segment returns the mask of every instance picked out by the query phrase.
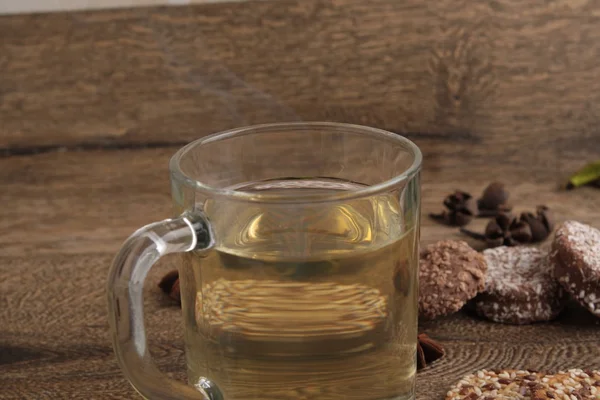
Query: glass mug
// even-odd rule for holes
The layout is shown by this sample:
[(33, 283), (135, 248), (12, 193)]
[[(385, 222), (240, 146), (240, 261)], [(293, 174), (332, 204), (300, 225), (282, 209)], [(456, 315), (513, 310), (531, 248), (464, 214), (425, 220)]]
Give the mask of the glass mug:
[[(421, 153), (415, 144), (404, 137), (374, 128), (334, 123), (283, 123), (236, 129), (199, 139), (178, 151), (170, 161), (171, 187), (176, 217), (140, 228), (125, 243), (113, 262), (108, 283), (109, 315), (115, 352), (127, 379), (142, 396), (149, 399), (266, 400), (318, 399), (323, 400), (397, 400), (414, 398), (418, 303), (418, 257)], [(181, 253), (179, 271), (189, 385), (165, 377), (152, 362), (144, 329), (142, 290), (146, 274), (159, 257), (171, 253)]]

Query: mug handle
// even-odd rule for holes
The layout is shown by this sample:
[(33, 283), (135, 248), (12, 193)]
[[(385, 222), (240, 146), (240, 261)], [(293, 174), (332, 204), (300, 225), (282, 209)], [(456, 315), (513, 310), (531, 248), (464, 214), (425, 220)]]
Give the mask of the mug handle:
[(121, 368), (132, 385), (144, 398), (150, 399), (173, 400), (185, 399), (198, 400), (222, 400), (223, 396), (217, 386), (207, 380), (203, 380), (193, 387), (167, 377), (159, 371), (152, 360), (148, 348), (144, 324), (143, 305), (143, 288), (145, 279), (150, 269), (160, 257), (167, 254), (207, 249), (213, 246), (214, 242), (210, 226), (206, 218), (195, 211), (175, 219), (169, 219), (150, 224), (138, 230), (125, 241), (112, 264), (108, 280), (108, 297), (109, 317), (114, 350)]

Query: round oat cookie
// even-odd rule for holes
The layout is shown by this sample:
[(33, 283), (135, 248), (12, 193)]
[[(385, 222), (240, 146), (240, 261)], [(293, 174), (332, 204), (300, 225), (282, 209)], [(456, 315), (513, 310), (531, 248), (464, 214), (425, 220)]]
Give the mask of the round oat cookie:
[(461, 309), (466, 302), (476, 296), (479, 291), (483, 290), (486, 270), (486, 265), (482, 255), (470, 247), (466, 242), (449, 240), (438, 242), (427, 247), (421, 253), (419, 269), (419, 317), (425, 319), (431, 319), (453, 313)]
[(547, 253), (537, 248), (523, 247), (502, 247), (484, 250), (483, 254), (488, 268), (485, 291), (476, 297), (473, 303), (476, 312), (481, 316), (496, 322), (512, 324), (525, 324), (554, 319), (564, 307), (564, 294), (561, 287), (554, 278), (551, 264)]
[(552, 258), (554, 265), (554, 275), (565, 289), (583, 306), (592, 312), (595, 316), (600, 317), (600, 230), (575, 221), (567, 221), (557, 229), (552, 246)]
[(517, 399), (536, 400), (556, 399), (583, 400), (600, 399), (600, 372), (580, 369), (571, 369), (567, 371), (561, 371), (555, 374), (549, 374), (524, 370), (480, 370), (473, 374), (466, 375), (447, 392), (446, 400), (513, 400)]

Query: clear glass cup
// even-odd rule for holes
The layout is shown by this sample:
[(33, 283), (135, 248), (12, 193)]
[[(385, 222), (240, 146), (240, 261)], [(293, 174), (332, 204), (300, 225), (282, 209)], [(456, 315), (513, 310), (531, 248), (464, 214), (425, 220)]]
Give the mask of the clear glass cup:
[[(153, 399), (293, 400), (297, 399), (342, 400), (414, 399), (416, 365), (419, 218), (420, 210), (420, 151), (411, 141), (399, 135), (373, 128), (335, 123), (283, 123), (240, 128), (200, 139), (179, 150), (169, 163), (175, 218), (142, 227), (126, 241), (113, 263), (108, 282), (109, 313), (115, 352), (126, 377), (143, 397)], [(174, 252), (181, 253), (179, 268), (189, 385), (166, 378), (154, 365), (149, 354), (144, 328), (142, 289), (148, 271), (160, 256)]]

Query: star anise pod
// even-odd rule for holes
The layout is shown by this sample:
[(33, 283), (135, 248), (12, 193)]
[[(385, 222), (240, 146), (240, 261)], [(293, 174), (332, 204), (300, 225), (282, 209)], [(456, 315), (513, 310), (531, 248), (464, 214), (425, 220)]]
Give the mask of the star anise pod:
[(505, 188), (505, 184), (498, 182), (493, 182), (484, 189), (481, 198), (477, 200), (478, 211), (479, 209), (478, 216), (483, 217), (492, 217), (497, 215), (500, 213), (505, 213), (510, 211), (511, 207), (507, 202), (510, 193)]
[(417, 368), (421, 369), (438, 359), (445, 355), (445, 351), (441, 345), (437, 342), (432, 339), (425, 333), (418, 334), (417, 355)]
[(536, 207), (536, 215), (530, 212), (521, 213), (520, 220), (528, 224), (531, 230), (532, 236), (531, 241), (536, 242), (543, 241), (549, 236), (553, 229), (553, 221), (551, 213), (548, 207), (541, 205)]
[(530, 226), (525, 222), (508, 213), (500, 213), (492, 220), (487, 224), (484, 235), (461, 228), (461, 232), (476, 239), (485, 241), (489, 247), (508, 246), (513, 246), (530, 242), (532, 238), (532, 234)]
[(463, 226), (469, 223), (477, 213), (477, 207), (476, 203), (470, 194), (462, 191), (456, 191), (445, 198), (443, 203), (447, 210), (445, 210), (438, 214), (430, 214), (431, 218), (449, 225), (456, 226)]
[(166, 274), (161, 280), (158, 285), (161, 290), (178, 303), (181, 304), (181, 298), (179, 280), (179, 274), (177, 270), (173, 270)]

